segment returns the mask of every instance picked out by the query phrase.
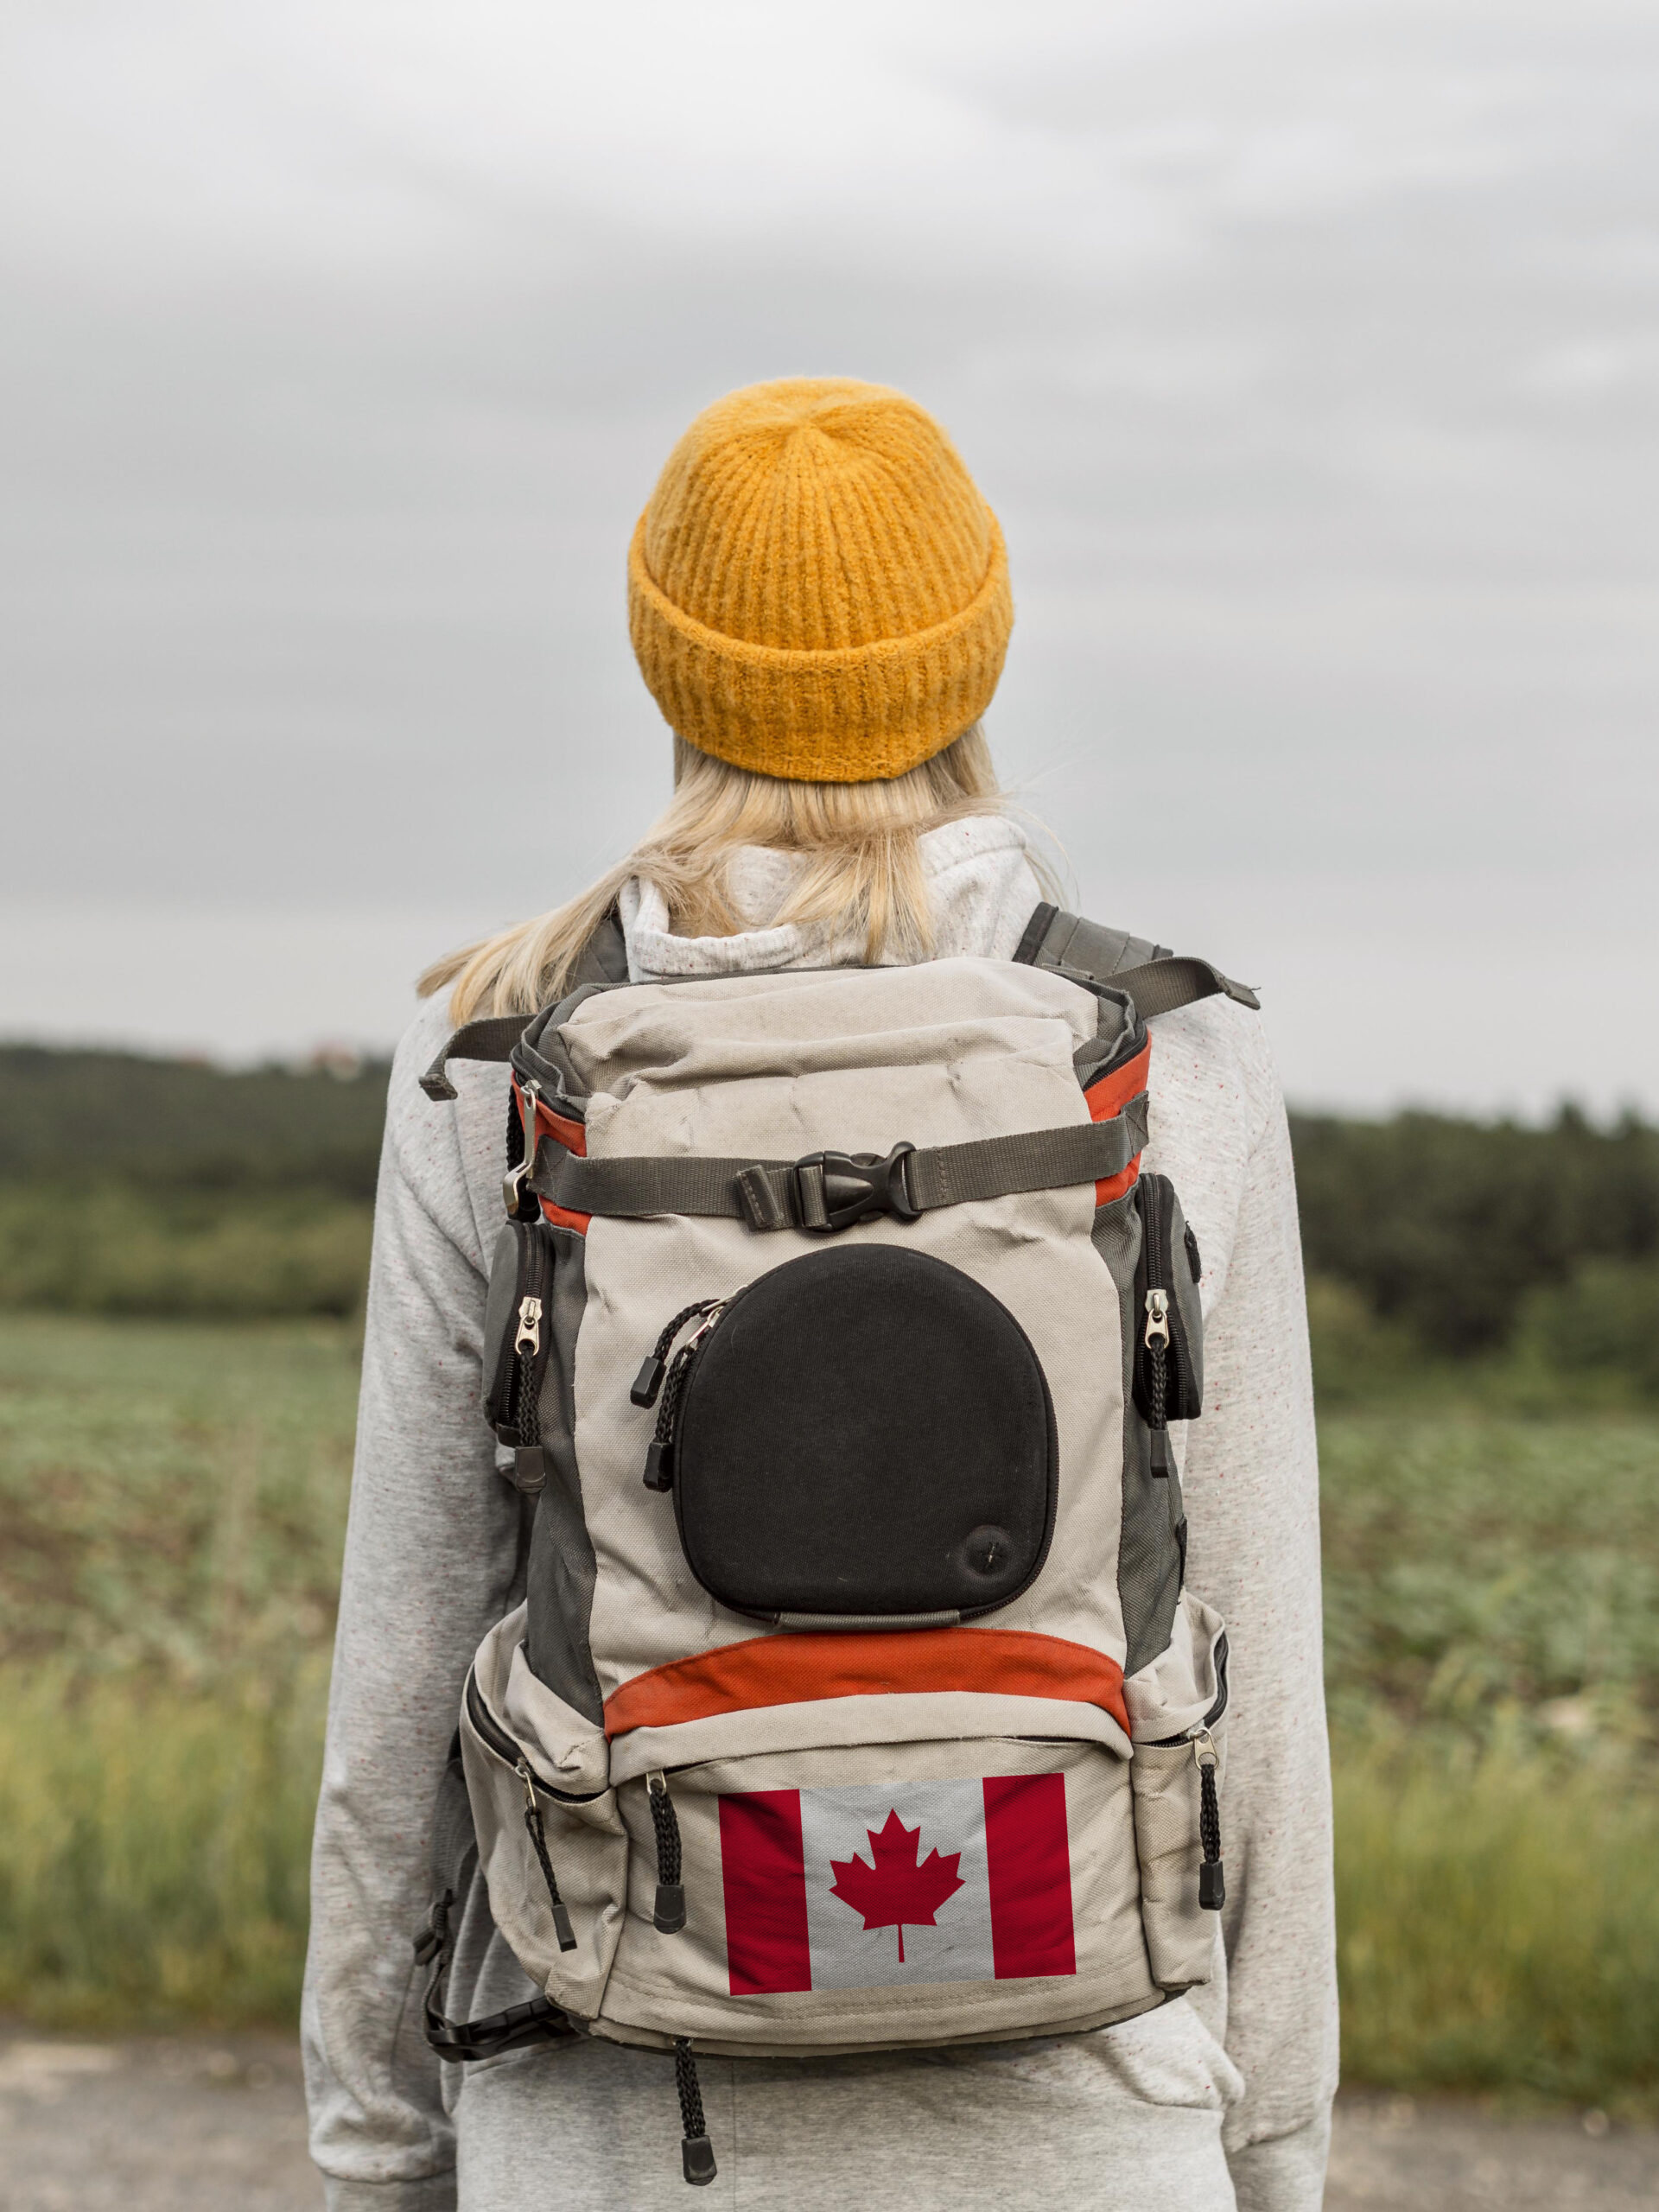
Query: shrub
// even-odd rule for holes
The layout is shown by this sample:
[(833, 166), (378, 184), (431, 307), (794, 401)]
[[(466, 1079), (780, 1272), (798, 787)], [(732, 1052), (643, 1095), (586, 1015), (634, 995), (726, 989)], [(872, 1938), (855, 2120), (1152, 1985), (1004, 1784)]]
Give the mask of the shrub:
[(1536, 1359), (1567, 1381), (1621, 1372), (1644, 1396), (1659, 1397), (1659, 1265), (1604, 1260), (1581, 1265), (1567, 1285), (1533, 1292), (1523, 1312), (1518, 1344), (1523, 1358)]

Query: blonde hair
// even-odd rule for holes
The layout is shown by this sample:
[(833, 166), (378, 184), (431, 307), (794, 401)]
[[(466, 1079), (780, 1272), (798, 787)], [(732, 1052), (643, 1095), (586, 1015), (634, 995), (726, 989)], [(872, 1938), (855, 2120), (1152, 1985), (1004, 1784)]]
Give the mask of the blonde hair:
[[(563, 995), (582, 952), (631, 876), (650, 880), (664, 895), (677, 935), (727, 937), (748, 925), (733, 907), (727, 887), (727, 867), (740, 847), (760, 846), (800, 854), (807, 863), (773, 921), (776, 925), (840, 923), (861, 938), (865, 960), (925, 958), (932, 942), (928, 890), (917, 840), (928, 831), (963, 817), (1011, 810), (977, 722), (943, 751), (892, 779), (846, 783), (786, 780), (735, 767), (674, 738), (675, 786), (669, 807), (634, 849), (574, 900), (437, 961), (418, 980), (423, 997), (453, 984), (449, 1011), (457, 1025), (479, 1016), (532, 1012)], [(1053, 889), (1051, 869), (1035, 852), (1032, 861), (1046, 893)]]

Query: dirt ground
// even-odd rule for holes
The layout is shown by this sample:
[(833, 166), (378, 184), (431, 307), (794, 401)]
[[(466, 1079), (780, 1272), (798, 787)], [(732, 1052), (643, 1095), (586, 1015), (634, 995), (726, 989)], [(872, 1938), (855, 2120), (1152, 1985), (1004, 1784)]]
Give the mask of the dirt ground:
[[(267, 2037), (97, 2042), (0, 2030), (0, 2212), (321, 2212), (321, 2193), (306, 2153), (299, 2063), (292, 2042)], [(1659, 2130), (1611, 2126), (1599, 2114), (1506, 2123), (1461, 2105), (1354, 2096), (1339, 2104), (1326, 2212), (1462, 2212), (1488, 2206), (1522, 2212), (1630, 2212), (1630, 2208), (1659, 2209)]]

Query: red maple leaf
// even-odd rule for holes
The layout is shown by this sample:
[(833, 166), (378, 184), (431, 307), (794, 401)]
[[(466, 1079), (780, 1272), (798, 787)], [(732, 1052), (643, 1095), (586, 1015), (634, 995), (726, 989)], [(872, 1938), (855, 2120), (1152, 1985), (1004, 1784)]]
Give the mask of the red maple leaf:
[(830, 1861), (836, 1878), (830, 1892), (862, 1916), (866, 1931), (891, 1925), (897, 1928), (899, 1963), (904, 1963), (904, 1925), (933, 1926), (938, 1909), (964, 1885), (957, 1872), (962, 1853), (941, 1854), (936, 1848), (924, 1862), (919, 1860), (920, 1827), (906, 1828), (894, 1808), (880, 1831), (867, 1830), (872, 1851), (869, 1863), (855, 1853), (848, 1862)]

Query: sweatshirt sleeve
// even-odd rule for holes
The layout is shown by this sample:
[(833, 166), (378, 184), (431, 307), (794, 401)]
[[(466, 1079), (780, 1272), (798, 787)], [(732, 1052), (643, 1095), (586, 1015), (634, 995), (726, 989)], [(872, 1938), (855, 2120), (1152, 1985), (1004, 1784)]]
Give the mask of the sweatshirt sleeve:
[(518, 1558), (518, 1495), (494, 1471), (493, 1441), (479, 1412), (486, 1268), (462, 1154), (467, 1106), (477, 1126), (487, 1077), (467, 1071), (461, 1106), (429, 1104), (415, 1080), (441, 1027), (424, 1015), (404, 1039), (394, 1066), (378, 1193), (354, 1466), (313, 1866), (312, 1920), (302, 2022), (313, 2155), (323, 2172), (329, 2212), (447, 2212), (454, 2202), (454, 2139), (441, 2094), (440, 2063), (423, 2040), (423, 1977), (413, 1963), (412, 1938), (429, 1906), (429, 1836), (435, 1787), (455, 1725), (466, 1670), (484, 1633), (505, 1608)]
[(1228, 1622), (1232, 1690), (1223, 1810), (1228, 1899), (1222, 1924), (1229, 1965), (1225, 2044), (1246, 2085), (1224, 2135), (1241, 2212), (1319, 2212), (1338, 2059), (1330, 1776), (1324, 1704), (1317, 1451), (1294, 1180), (1285, 1109), (1259, 1023), (1252, 1023), (1243, 1056), (1251, 1142), (1226, 1270), (1205, 1328), (1205, 1411), (1192, 1429), (1185, 1479), (1192, 1535), (1191, 1580)]

